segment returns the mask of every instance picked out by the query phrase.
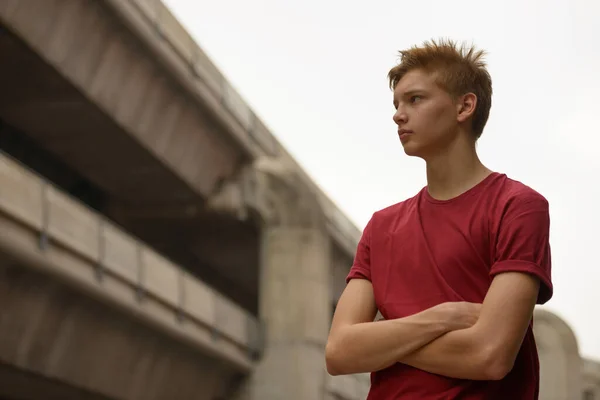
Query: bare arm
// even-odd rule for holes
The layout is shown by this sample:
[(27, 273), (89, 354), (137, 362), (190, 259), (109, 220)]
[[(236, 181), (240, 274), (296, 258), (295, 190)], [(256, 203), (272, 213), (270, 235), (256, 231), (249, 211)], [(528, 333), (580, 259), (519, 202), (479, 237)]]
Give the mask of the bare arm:
[(508, 272), (496, 276), (493, 281), (483, 304), (479, 320), (471, 328), (450, 332), (444, 335), (412, 353), (397, 358), (401, 362), (429, 372), (461, 379), (484, 380), (492, 380), (501, 379), (511, 370), (530, 322), (540, 287), (539, 279), (532, 275), (516, 272)]
[(440, 305), (411, 316), (394, 320), (372, 322), (377, 312), (371, 281), (361, 279), (354, 279), (349, 282), (338, 303), (326, 348), (326, 362), (328, 372), (333, 375), (373, 372), (390, 366), (403, 357), (449, 331), (470, 326), (476, 321), (479, 307), (465, 303)]
[(511, 371), (530, 323), (535, 305), (538, 301), (543, 303), (549, 299), (552, 291), (550, 279), (551, 260), (549, 242), (549, 209), (548, 202), (538, 194), (533, 192), (525, 192), (512, 199), (505, 212), (496, 242), (496, 259), (489, 272), (494, 277), (483, 303), (479, 320), (471, 328), (460, 331), (450, 332), (408, 356), (400, 357), (399, 361), (430, 372), (457, 378), (479, 380), (490, 380), (501, 379)]

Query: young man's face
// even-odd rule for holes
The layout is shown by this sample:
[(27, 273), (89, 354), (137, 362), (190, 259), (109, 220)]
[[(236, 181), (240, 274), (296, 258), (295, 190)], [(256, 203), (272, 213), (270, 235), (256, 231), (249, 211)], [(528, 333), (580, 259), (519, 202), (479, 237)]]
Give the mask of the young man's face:
[(407, 72), (396, 86), (394, 92), (394, 106), (396, 110), (393, 118), (398, 127), (398, 134), (406, 154), (423, 158), (429, 157), (444, 149), (447, 145), (453, 141), (458, 133), (457, 107), (450, 94), (436, 84), (434, 75), (418, 69)]

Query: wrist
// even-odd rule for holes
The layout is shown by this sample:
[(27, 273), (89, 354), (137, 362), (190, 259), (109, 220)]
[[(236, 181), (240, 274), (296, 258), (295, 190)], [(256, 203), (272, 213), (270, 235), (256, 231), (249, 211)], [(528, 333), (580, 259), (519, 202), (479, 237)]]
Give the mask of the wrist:
[(455, 322), (458, 317), (458, 312), (456, 308), (452, 303), (443, 303), (435, 306), (431, 309), (433, 313), (433, 317), (437, 322), (443, 334), (452, 330)]

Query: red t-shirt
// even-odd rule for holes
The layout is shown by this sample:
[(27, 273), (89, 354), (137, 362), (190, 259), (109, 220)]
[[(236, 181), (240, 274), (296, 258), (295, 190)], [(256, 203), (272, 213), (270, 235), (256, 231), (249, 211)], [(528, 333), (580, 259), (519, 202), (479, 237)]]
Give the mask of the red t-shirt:
[[(536, 275), (541, 281), (538, 304), (546, 303), (552, 296), (548, 201), (532, 189), (499, 173), (493, 173), (470, 190), (451, 200), (441, 201), (432, 198), (425, 188), (412, 198), (375, 213), (365, 228), (347, 281), (354, 278), (371, 280), (377, 306), (384, 318), (395, 319), (414, 314), (441, 303), (451, 301), (464, 301), (482, 303), (494, 276), (506, 271), (520, 271)], [(531, 323), (512, 371), (501, 381), (476, 381), (455, 379), (429, 373), (401, 363), (371, 374), (371, 389), (367, 400), (394, 400), (398, 399), (435, 400), (447, 399), (476, 400), (533, 400), (538, 398), (539, 386), (539, 367), (537, 351)]]

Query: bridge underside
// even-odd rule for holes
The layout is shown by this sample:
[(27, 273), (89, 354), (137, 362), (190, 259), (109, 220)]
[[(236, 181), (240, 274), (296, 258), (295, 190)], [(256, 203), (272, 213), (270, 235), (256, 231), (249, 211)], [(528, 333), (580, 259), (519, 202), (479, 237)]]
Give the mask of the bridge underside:
[(37, 400), (41, 399), (46, 400), (110, 400), (110, 399), (87, 391), (78, 389), (61, 382), (33, 373), (20, 369), (8, 364), (0, 363), (0, 400)]
[[(208, 195), (237, 168), (241, 158), (224, 143), (207, 138), (201, 152), (188, 139), (190, 154), (182, 150), (179, 131), (189, 128), (176, 122), (188, 118), (178, 109), (173, 109), (185, 96), (157, 65), (153, 65), (133, 37), (123, 30), (104, 8), (98, 4), (83, 2), (71, 12), (79, 11), (81, 18), (91, 18), (101, 32), (81, 32), (80, 42), (64, 45), (65, 59), (63, 65), (71, 62), (85, 84), (77, 87), (26, 42), (0, 24), (0, 53), (3, 61), (0, 65), (0, 148), (87, 205), (97, 210), (251, 312), (257, 314), (259, 233), (255, 223), (241, 221), (234, 215), (217, 214), (208, 210), (205, 203)], [(126, 103), (126, 98), (115, 109), (133, 117), (136, 127), (148, 132), (141, 138), (121, 124), (117, 118), (90, 98), (90, 92), (119, 101), (120, 92), (108, 93), (111, 77), (105, 69), (111, 67), (114, 74), (118, 73), (118, 65), (108, 65), (114, 60), (110, 35), (115, 36), (114, 40), (131, 50), (138, 46), (138, 57), (144, 68), (124, 67), (129, 73), (128, 85), (121, 86), (123, 96), (137, 90), (137, 103)], [(168, 160), (186, 158), (187, 154), (193, 157), (185, 165), (195, 167), (198, 185), (195, 189)], [(210, 117), (197, 107), (194, 116), (208, 126)], [(230, 155), (228, 159), (202, 156), (207, 151)], [(214, 127), (208, 132), (188, 132), (200, 137), (214, 133)], [(162, 158), (148, 143), (165, 150)], [(79, 47), (96, 43), (96, 47), (85, 51)], [(54, 41), (48, 38), (46, 45), (51, 46)], [(54, 32), (50, 23), (48, 32)]]
[[(0, 3), (0, 88), (0, 150), (10, 155), (0, 154), (0, 181), (15, 192), (0, 191), (1, 223), (22, 234), (19, 238), (0, 228), (0, 251), (15, 258), (0, 262), (1, 284), (0, 300), (7, 310), (0, 319), (0, 363), (14, 367), (4, 375), (8, 381), (12, 373), (64, 384), (56, 390), (73, 390), (56, 396), (67, 399), (79, 390), (113, 399), (254, 399), (365, 398), (363, 377), (327, 378), (323, 356), (333, 305), (341, 287), (330, 288), (332, 264), (342, 277), (351, 260), (359, 233), (281, 146), (159, 0), (117, 0), (7, 0)], [(225, 391), (247, 376), (238, 396)], [(27, 397), (15, 389), (0, 396)]]
[(0, 260), (0, 301), (2, 312), (0, 331), (0, 396), (17, 399), (45, 400), (52, 399), (149, 399), (218, 399), (229, 386), (233, 386), (240, 373), (217, 359), (194, 350), (91, 298), (56, 282), (50, 277), (3, 257)]

